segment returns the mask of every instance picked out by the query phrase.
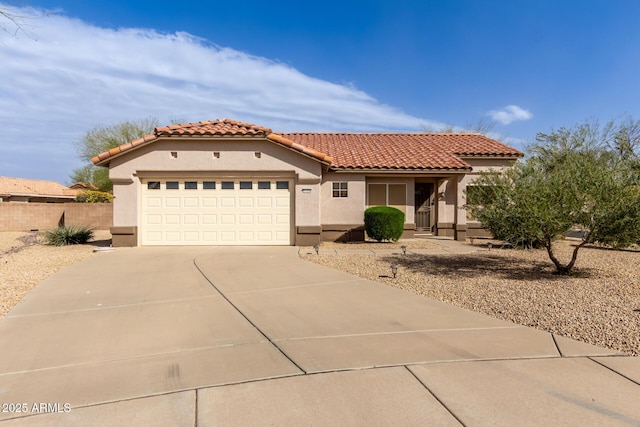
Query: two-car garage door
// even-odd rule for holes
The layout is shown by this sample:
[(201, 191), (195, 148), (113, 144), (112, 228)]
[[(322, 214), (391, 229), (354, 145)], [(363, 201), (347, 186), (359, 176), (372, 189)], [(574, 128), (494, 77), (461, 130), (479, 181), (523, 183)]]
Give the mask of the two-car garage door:
[(143, 245), (291, 245), (291, 205), (290, 181), (275, 179), (209, 179), (150, 179), (142, 181), (141, 241)]

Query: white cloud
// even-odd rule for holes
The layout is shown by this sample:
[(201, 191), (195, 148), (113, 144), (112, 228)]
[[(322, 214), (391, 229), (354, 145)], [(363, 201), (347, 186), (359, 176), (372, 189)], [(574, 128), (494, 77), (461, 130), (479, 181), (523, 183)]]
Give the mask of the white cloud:
[(503, 125), (507, 125), (515, 121), (528, 120), (533, 117), (532, 113), (516, 105), (509, 105), (499, 110), (493, 110), (488, 112), (487, 115), (491, 117), (494, 120), (503, 124)]
[[(396, 108), (382, 104), (368, 94), (349, 85), (336, 84), (311, 77), (279, 62), (215, 45), (186, 33), (163, 34), (153, 30), (126, 28), (118, 29), (100, 28), (55, 12), (38, 12), (43, 16), (29, 21), (28, 34), (20, 33), (16, 36), (0, 31), (0, 120), (3, 131), (1, 140), (0, 174), (66, 181), (71, 170), (80, 165), (72, 144), (94, 125), (110, 125), (124, 120), (157, 117), (163, 124), (173, 117), (189, 121), (207, 120), (226, 117), (270, 127), (276, 131), (345, 131), (418, 130), (426, 124), (436, 126), (441, 124), (408, 115)], [(19, 15), (33, 14), (33, 9), (10, 9)]]

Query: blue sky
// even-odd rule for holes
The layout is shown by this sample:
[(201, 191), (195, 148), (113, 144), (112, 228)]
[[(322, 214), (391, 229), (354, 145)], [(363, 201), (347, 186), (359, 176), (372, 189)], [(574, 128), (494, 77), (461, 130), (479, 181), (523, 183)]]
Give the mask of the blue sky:
[(624, 114), (640, 119), (640, 1), (555, 0), (326, 1), (318, 2), (268, 1), (155, 1), (109, 1), (23, 0), (0, 3), (0, 8), (22, 17), (23, 33), (0, 19), (0, 64), (0, 171), (0, 175), (54, 180), (66, 183), (73, 168), (80, 166), (73, 144), (92, 126), (113, 124), (129, 119), (156, 117), (164, 125), (175, 119), (194, 121), (228, 117), (270, 127), (276, 131), (416, 131), (451, 124), (462, 128), (481, 119), (497, 121), (494, 132), (519, 149), (540, 133), (595, 117), (604, 122)]

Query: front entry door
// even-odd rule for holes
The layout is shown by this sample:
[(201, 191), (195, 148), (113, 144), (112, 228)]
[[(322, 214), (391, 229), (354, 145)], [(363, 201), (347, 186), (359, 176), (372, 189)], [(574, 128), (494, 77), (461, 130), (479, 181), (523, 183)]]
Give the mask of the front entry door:
[(431, 224), (431, 215), (433, 196), (433, 184), (429, 183), (415, 183), (415, 213), (416, 231), (430, 232), (432, 231)]

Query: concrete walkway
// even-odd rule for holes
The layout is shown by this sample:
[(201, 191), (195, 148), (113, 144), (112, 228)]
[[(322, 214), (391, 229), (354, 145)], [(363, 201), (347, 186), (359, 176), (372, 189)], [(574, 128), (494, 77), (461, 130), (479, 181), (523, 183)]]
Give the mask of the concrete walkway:
[(62, 426), (145, 425), (163, 426), (256, 425), (466, 425), (640, 425), (640, 358), (625, 357), (607, 350), (481, 315), (300, 260), (292, 247), (273, 248), (233, 247), (229, 248), (133, 248), (98, 254), (43, 281), (0, 324), (0, 426)]

